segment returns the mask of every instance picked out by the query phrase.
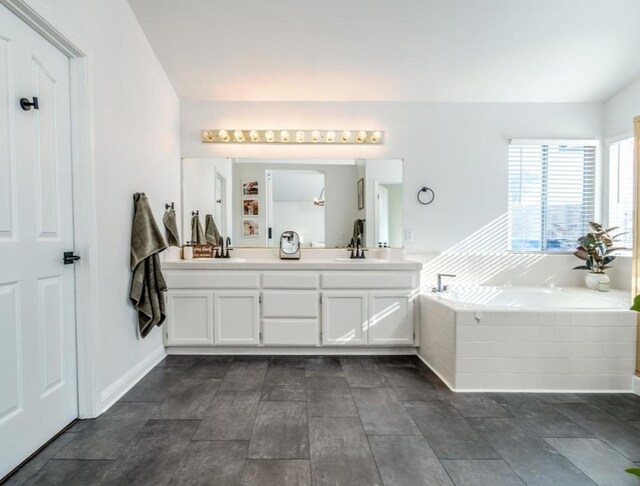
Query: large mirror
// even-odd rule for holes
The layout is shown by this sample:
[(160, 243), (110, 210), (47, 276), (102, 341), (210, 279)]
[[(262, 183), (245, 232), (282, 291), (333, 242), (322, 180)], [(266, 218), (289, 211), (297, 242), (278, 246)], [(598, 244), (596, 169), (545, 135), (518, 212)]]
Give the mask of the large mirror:
[[(212, 241), (219, 236), (230, 237), (233, 247), (278, 247), (280, 235), (287, 229), (299, 233), (302, 248), (345, 248), (357, 235), (364, 246), (375, 247), (382, 245), (393, 247), (403, 247), (403, 161), (395, 159), (364, 160), (360, 159), (232, 159), (186, 158), (182, 160), (182, 182), (183, 240), (204, 243), (203, 238)], [(202, 237), (194, 225), (202, 226)]]

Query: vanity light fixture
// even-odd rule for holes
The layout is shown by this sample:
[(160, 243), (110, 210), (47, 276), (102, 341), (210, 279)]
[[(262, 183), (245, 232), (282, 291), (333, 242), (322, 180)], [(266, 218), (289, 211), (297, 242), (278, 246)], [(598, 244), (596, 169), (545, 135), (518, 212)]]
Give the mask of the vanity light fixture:
[(384, 132), (379, 130), (318, 130), (286, 129), (268, 129), (264, 130), (254, 129), (249, 130), (237, 129), (202, 129), (201, 134), (201, 143), (258, 143), (281, 144), (355, 144), (380, 145), (384, 143)]

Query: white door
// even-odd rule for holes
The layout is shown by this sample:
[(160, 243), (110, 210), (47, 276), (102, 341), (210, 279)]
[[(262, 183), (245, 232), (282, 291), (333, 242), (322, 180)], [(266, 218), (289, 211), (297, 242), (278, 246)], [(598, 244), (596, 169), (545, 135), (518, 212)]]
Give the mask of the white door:
[(376, 240), (374, 243), (380, 242), (389, 244), (389, 200), (388, 189), (383, 185), (377, 185), (378, 190), (377, 199), (377, 208), (375, 220), (376, 230)]
[(201, 290), (170, 290), (167, 294), (167, 321), (165, 339), (165, 344), (173, 346), (196, 345), (213, 345), (213, 295), (211, 291)]
[(214, 319), (215, 345), (258, 345), (260, 342), (259, 291), (233, 291), (214, 291)]
[(368, 341), (370, 345), (410, 345), (414, 343), (414, 331), (415, 327), (414, 312), (414, 302), (410, 291), (395, 292), (391, 291), (370, 292), (369, 299), (369, 318)]
[(346, 346), (367, 344), (367, 292), (322, 292), (322, 345), (341, 345)]
[(214, 219), (220, 233), (224, 237), (230, 236), (230, 232), (227, 227), (226, 218), (226, 180), (216, 169), (215, 190), (215, 208)]
[[(72, 205), (72, 181), (70, 148), (69, 63), (66, 57), (0, 5), (0, 479), (77, 417), (77, 394), (73, 265), (63, 265), (63, 252), (73, 250)], [(19, 99), (38, 97), (39, 109), (22, 110)]]

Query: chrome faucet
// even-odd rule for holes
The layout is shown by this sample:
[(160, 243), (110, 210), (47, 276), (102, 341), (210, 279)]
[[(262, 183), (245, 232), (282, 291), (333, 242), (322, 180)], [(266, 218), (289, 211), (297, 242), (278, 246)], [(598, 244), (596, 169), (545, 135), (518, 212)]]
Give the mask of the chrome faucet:
[(450, 274), (437, 274), (437, 286), (432, 288), (432, 292), (446, 292), (448, 288), (447, 285), (442, 285), (442, 278), (445, 277), (456, 277), (456, 275)]

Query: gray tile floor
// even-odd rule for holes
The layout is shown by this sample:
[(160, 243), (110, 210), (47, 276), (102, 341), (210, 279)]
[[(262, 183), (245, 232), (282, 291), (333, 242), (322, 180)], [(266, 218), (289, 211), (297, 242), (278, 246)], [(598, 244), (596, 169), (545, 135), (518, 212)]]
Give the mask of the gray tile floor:
[(169, 356), (106, 413), (94, 420), (80, 421), (16, 473), (7, 484), (60, 485), (278, 485), (476, 485), (487, 486), (514, 485), (640, 485), (640, 480), (623, 471), (640, 463), (640, 396), (613, 394), (454, 394), (429, 370), (412, 357), (243, 357)]

